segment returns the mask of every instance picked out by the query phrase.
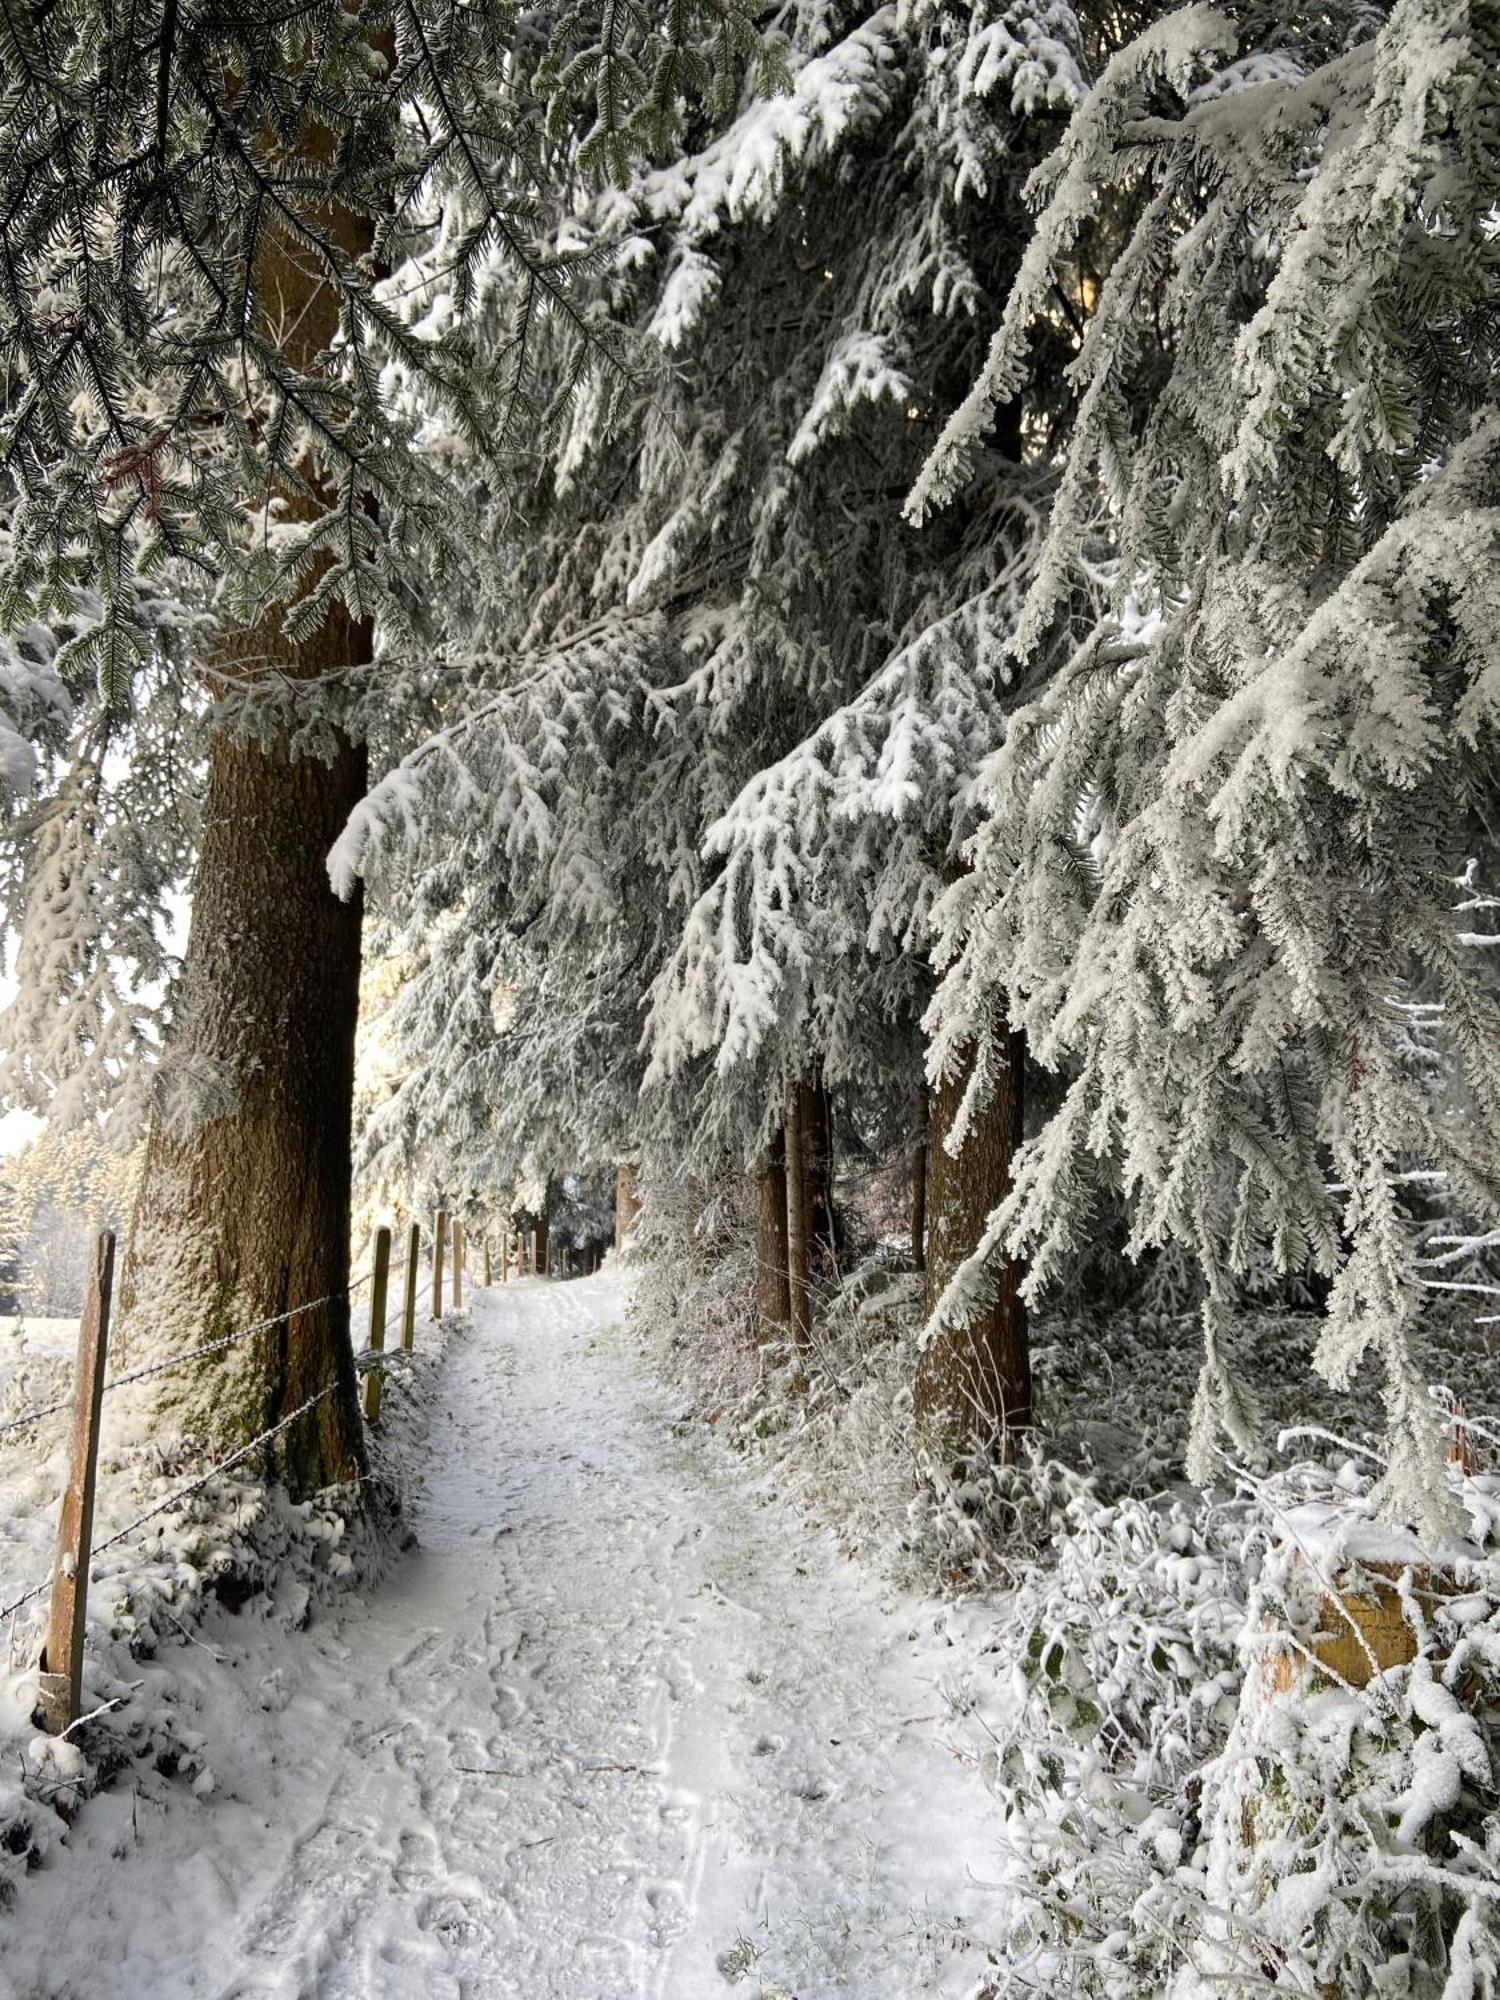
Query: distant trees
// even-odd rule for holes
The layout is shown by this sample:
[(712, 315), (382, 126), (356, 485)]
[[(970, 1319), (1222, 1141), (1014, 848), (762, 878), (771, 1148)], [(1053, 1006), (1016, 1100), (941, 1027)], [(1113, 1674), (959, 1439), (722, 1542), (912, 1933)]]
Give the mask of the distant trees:
[(94, 1126), (87, 1125), (64, 1132), (45, 1128), (34, 1140), (0, 1160), (0, 1312), (72, 1317), (81, 1312), (91, 1234), (102, 1228), (122, 1229), (130, 1212), (141, 1165), (140, 1148), (123, 1152)]

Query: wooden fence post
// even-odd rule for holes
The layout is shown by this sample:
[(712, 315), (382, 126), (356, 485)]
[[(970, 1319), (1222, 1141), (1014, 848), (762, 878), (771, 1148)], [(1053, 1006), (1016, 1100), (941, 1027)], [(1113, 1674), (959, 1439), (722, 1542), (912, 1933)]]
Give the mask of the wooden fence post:
[[(384, 1349), (384, 1339), (391, 1244), (391, 1230), (383, 1226), (377, 1229), (375, 1237), (368, 1346), (378, 1352)], [(370, 1368), (365, 1379), (364, 1409), (366, 1420), (371, 1425), (379, 1422), (385, 1369), (378, 1366)]]
[(483, 1285), (488, 1290), (492, 1284), (491, 1237), (487, 1230), (483, 1238)]
[(465, 1246), (465, 1229), (462, 1221), (456, 1219), (452, 1226), (452, 1304), (455, 1311), (462, 1310)]
[(439, 1321), (443, 1315), (443, 1293), (444, 1257), (447, 1229), (447, 1212), (439, 1208), (436, 1218), (433, 1258), (433, 1303), (432, 1318)]
[(41, 1660), (40, 1699), (44, 1727), (52, 1734), (62, 1734), (80, 1714), (88, 1573), (91, 1549), (100, 1418), (111, 1305), (115, 1249), (114, 1232), (104, 1231), (96, 1239), (90, 1264), (86, 1297), (79, 1333), (73, 1412), (73, 1440), (69, 1476), (63, 1497), (52, 1582), (47, 1637)]
[(510, 1273), (510, 1233), (508, 1223), (500, 1232), (500, 1272), (502, 1284), (508, 1282)]
[(418, 1285), (418, 1269), (420, 1245), (420, 1224), (414, 1221), (410, 1226), (405, 1277), (404, 1306), (401, 1343), (403, 1351), (411, 1351), (414, 1343)]

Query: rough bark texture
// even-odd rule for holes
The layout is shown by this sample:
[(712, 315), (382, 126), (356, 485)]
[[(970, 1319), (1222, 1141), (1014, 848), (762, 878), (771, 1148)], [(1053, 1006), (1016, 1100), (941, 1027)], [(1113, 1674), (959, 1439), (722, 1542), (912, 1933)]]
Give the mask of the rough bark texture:
[(920, 1106), (919, 1136), (912, 1153), (911, 1170), (911, 1256), (914, 1267), (924, 1271), (926, 1262), (926, 1232), (929, 1132), (929, 1106), (924, 1092)]
[(758, 1338), (763, 1342), (784, 1340), (791, 1320), (785, 1134), (778, 1132), (756, 1170), (757, 1224), (757, 1302)]
[(804, 1087), (799, 1085), (790, 1092), (785, 1130), (785, 1163), (789, 1310), (794, 1347), (807, 1347), (810, 1331), (809, 1232), (809, 1197), (806, 1181), (806, 1137), (803, 1113)]
[(840, 1248), (833, 1196), (833, 1151), (831, 1098), (818, 1074), (799, 1087), (805, 1150), (805, 1180), (809, 1253), (814, 1262), (822, 1260), (836, 1268)]
[[(328, 886), (324, 856), (366, 788), (366, 753), (344, 741), (327, 764), (221, 732), (210, 745), (207, 797), (178, 1017), (164, 1079), (168, 1087), (153, 1122), (121, 1285), (122, 1331), (153, 1352), (172, 1353), (326, 1297), (324, 1303), (211, 1360), (164, 1378), (155, 1406), (183, 1429), (229, 1445), (244, 1443), (331, 1384), (332, 1392), (274, 1442), (270, 1466), (298, 1493), (357, 1474), (365, 1462), (349, 1339), (348, 1273), (353, 1065), (360, 961), (361, 901), (338, 902)], [(271, 674), (305, 682), (371, 658), (371, 630), (336, 608), (302, 646), (287, 639), (278, 613), (224, 639), (204, 669), (209, 686)], [(337, 308), (312, 255), (268, 223), (257, 267), (260, 314), (294, 366), (310, 369), (337, 333)], [(333, 209), (320, 218), (350, 256), (363, 255), (373, 239), (368, 224)], [(331, 156), (333, 135), (310, 121), (300, 143), (311, 158)], [(312, 500), (288, 495), (286, 516), (307, 518)]]
[(641, 1206), (638, 1182), (638, 1170), (635, 1162), (623, 1160), (617, 1163), (615, 1235), (616, 1246), (623, 1247), (631, 1234)]
[[(966, 1327), (947, 1329), (926, 1345), (918, 1364), (914, 1405), (919, 1424), (945, 1442), (1003, 1440), (1030, 1425), (1033, 1410), (1026, 1306), (1019, 1293), (1024, 1267), (1009, 1258), (1000, 1267), (995, 1302)], [(987, 1109), (971, 1125), (967, 1139), (956, 1160), (945, 1146), (971, 1073), (967, 1062), (935, 1091), (932, 1104), (928, 1167), (926, 1305), (929, 1316), (954, 1272), (976, 1246), (992, 1212), (1009, 1191), (1013, 1159), (1023, 1137), (1024, 1043), (1016, 1034), (1010, 1040), (1007, 1068)]]
[(535, 1275), (550, 1276), (549, 1225), (546, 1216), (539, 1218), (533, 1236), (533, 1267)]
[[(162, 1379), (158, 1404), (180, 1429), (228, 1446), (246, 1442), (331, 1382), (337, 1389), (276, 1441), (274, 1468), (299, 1493), (355, 1475), (364, 1463), (349, 1336), (350, 1135), (360, 959), (360, 902), (339, 902), (328, 887), (322, 859), (365, 789), (365, 752), (346, 744), (331, 766), (219, 737), (211, 747), (208, 795), (171, 1069), (187, 1080), (186, 1099), (153, 1120), (121, 1286), (122, 1321), (135, 1348), (171, 1354), (324, 1299), (252, 1340)], [(319, 637), (346, 660), (356, 641), (332, 622)]]

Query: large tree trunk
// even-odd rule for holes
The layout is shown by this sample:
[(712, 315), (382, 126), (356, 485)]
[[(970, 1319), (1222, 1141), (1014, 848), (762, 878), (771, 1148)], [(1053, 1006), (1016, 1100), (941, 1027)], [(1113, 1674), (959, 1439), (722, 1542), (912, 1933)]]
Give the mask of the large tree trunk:
[(365, 789), (365, 753), (346, 744), (331, 765), (219, 737), (211, 748), (209, 788), (178, 1022), (147, 1150), (122, 1281), (120, 1318), (134, 1358), (174, 1354), (266, 1320), (279, 1320), (261, 1336), (159, 1379), (155, 1404), (177, 1429), (225, 1446), (242, 1445), (329, 1384), (334, 1391), (276, 1440), (271, 1467), (298, 1493), (354, 1476), (364, 1464), (349, 1334), (350, 1135), (360, 959), (360, 905), (333, 897), (322, 858)]
[[(997, 1287), (994, 1301), (966, 1326), (946, 1328), (928, 1343), (920, 1356), (915, 1387), (915, 1410), (920, 1428), (946, 1445), (998, 1442), (1003, 1453), (1033, 1418), (1028, 1322), (1020, 1290), (1024, 1267), (1007, 1257), (994, 1274)], [(926, 1302), (929, 1318), (954, 1272), (976, 1247), (992, 1213), (1010, 1190), (1013, 1161), (1023, 1137), (1024, 1041), (1013, 1033), (1008, 1046), (1008, 1064), (986, 1109), (971, 1123), (965, 1144), (955, 1159), (945, 1145), (972, 1072), (969, 1060), (937, 1088), (932, 1102), (928, 1172)]]
[(758, 1337), (762, 1343), (784, 1339), (792, 1317), (789, 1268), (786, 1156), (784, 1132), (778, 1131), (756, 1169), (757, 1219), (757, 1293)]
[[(221, 1445), (242, 1445), (325, 1389), (316, 1406), (275, 1440), (269, 1464), (298, 1493), (359, 1473), (364, 1458), (349, 1339), (348, 1271), (353, 1057), (358, 1005), (361, 902), (335, 899), (325, 873), (325, 855), (366, 788), (365, 751), (340, 739), (330, 762), (292, 756), (284, 736), (268, 745), (225, 729), (212, 739), (203, 829), (177, 1023), (166, 1060), (121, 1282), (122, 1333), (140, 1349), (167, 1357), (267, 1318), (279, 1321), (259, 1337), (159, 1379), (156, 1406), (177, 1427)], [(278, 612), (223, 640), (204, 672), (211, 691), (259, 676), (306, 682), (371, 658), (372, 631), (336, 606), (302, 645), (289, 641)], [(337, 333), (337, 304), (312, 255), (271, 223), (266, 224), (257, 269), (259, 311), (293, 366), (311, 369)], [(351, 258), (366, 254), (374, 237), (367, 223), (339, 209), (320, 218)], [(334, 135), (310, 121), (300, 142), (310, 158), (330, 158)], [(308, 495), (283, 495), (283, 519), (307, 518), (317, 509)]]

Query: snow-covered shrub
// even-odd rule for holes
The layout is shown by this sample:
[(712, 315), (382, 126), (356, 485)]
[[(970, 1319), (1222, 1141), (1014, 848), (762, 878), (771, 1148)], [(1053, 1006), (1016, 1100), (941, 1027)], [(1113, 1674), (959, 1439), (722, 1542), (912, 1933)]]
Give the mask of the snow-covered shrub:
[(752, 1394), (764, 1361), (755, 1339), (755, 1245), (746, 1221), (743, 1177), (728, 1172), (717, 1185), (649, 1163), (641, 1174), (642, 1207), (627, 1254), (642, 1272), (631, 1307), (634, 1321), (662, 1355), (668, 1372), (690, 1397), (693, 1409), (714, 1419)]
[(1055, 1548), (1005, 1603), (991, 1642), (994, 1677), (980, 1703), (986, 1776), (1007, 1801), (1013, 1833), (1009, 1872), (1022, 1897), (1006, 1973), (993, 1993), (1072, 1992), (1116, 2000), (1157, 1992), (1179, 2000), (1275, 1991), (1316, 1996), (1376, 1993), (1464, 2000), (1495, 1992), (1494, 1888), (1500, 1851), (1494, 1741), (1500, 1702), (1500, 1478), (1454, 1475), (1472, 1538), (1435, 1558), (1412, 1539), (1373, 1528), (1376, 1459), (1338, 1468), (1308, 1460), (1214, 1498), (1106, 1503), (1086, 1484), (1073, 1497)]
[[(1494, 1762), (1500, 1722), (1500, 1478), (1474, 1466), (1500, 1462), (1500, 1441), (1474, 1416), (1450, 1478), (1469, 1536), (1436, 1555), (1376, 1524), (1378, 1388), (1373, 1368), (1336, 1396), (1307, 1367), (1315, 1314), (1267, 1309), (1239, 1329), (1240, 1352), (1281, 1435), (1205, 1494), (1186, 1482), (1181, 1459), (1197, 1372), (1198, 1319), (1190, 1307), (1098, 1317), (1041, 1316), (1035, 1327), (1041, 1428), (1018, 1461), (930, 1468), (914, 1454), (909, 1404), (921, 1310), (919, 1281), (892, 1247), (868, 1254), (823, 1299), (801, 1364), (749, 1344), (754, 1247), (742, 1233), (719, 1270), (691, 1230), (670, 1279), (647, 1276), (674, 1299), (662, 1354), (694, 1404), (764, 1468), (767, 1483), (911, 1588), (960, 1596), (951, 1705), (961, 1749), (1006, 1802), (1011, 1838), (1002, 1865), (1017, 1918), (980, 1996), (1077, 1993), (1107, 2000), (1285, 1994), (1491, 2000), (1500, 1990), (1493, 1930), (1500, 1837)], [(1496, 1407), (1499, 1364), (1458, 1313), (1432, 1323), (1421, 1366), (1462, 1393), (1471, 1412)], [(1352, 1626), (1368, 1620), (1381, 1670), (1373, 1673)]]

